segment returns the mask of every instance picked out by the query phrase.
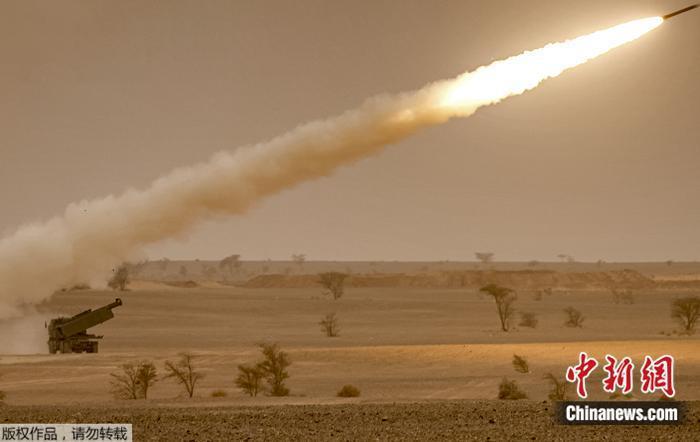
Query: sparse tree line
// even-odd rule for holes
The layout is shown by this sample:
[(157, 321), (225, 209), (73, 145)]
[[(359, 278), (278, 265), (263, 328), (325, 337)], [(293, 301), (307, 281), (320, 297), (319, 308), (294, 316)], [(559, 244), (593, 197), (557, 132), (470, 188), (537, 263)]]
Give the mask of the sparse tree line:
[[(517, 293), (512, 289), (494, 284), (489, 284), (480, 288), (480, 292), (487, 294), (494, 299), (501, 330), (507, 332), (511, 330), (517, 311), (514, 306), (517, 299)], [(689, 296), (671, 300), (671, 316), (681, 327), (680, 334), (694, 334), (700, 317), (700, 296)], [(581, 328), (586, 318), (582, 312), (571, 306), (563, 308), (564, 318), (564, 326), (572, 328)], [(520, 321), (518, 325), (522, 327), (536, 328), (539, 322), (535, 313), (522, 311), (520, 315)], [(614, 303), (634, 304), (634, 298), (630, 291), (612, 289)], [(544, 294), (552, 294), (551, 288), (536, 292), (534, 299), (539, 302)]]
[(116, 399), (147, 399), (149, 390), (160, 380), (173, 379), (183, 386), (188, 397), (192, 398), (197, 384), (205, 376), (197, 370), (194, 362), (195, 356), (190, 353), (181, 353), (177, 362), (166, 361), (164, 365), (165, 375), (159, 378), (155, 364), (150, 361), (145, 361), (125, 363), (119, 367), (119, 371), (110, 374), (111, 378), (112, 393)]
[[(175, 362), (167, 361), (164, 364), (165, 375), (159, 377), (155, 364), (151, 361), (132, 362), (121, 365), (117, 371), (110, 374), (111, 378), (111, 390), (114, 398), (128, 400), (147, 399), (149, 391), (153, 388), (156, 383), (163, 380), (172, 379), (182, 386), (187, 397), (193, 398), (197, 387), (204, 376), (195, 363), (196, 357), (190, 353), (181, 353)], [(234, 384), (244, 393), (251, 397), (255, 397), (262, 393), (272, 396), (281, 397), (290, 395), (290, 390), (285, 383), (290, 377), (288, 369), (292, 364), (290, 357), (277, 343), (262, 343), (258, 345), (262, 356), (256, 363), (238, 364), (238, 373), (234, 380)], [(360, 396), (360, 390), (351, 385), (344, 385), (336, 395), (340, 397), (355, 397)], [(211, 397), (226, 397), (226, 391), (219, 389), (212, 392)], [(0, 391), (0, 402), (4, 398), (4, 394)]]

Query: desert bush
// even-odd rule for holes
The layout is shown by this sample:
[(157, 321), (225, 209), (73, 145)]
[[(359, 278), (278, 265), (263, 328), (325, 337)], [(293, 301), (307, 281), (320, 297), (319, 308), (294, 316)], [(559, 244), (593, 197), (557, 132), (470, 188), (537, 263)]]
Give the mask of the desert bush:
[(262, 388), (262, 381), (264, 374), (259, 364), (255, 365), (246, 365), (242, 364), (238, 366), (239, 374), (235, 381), (236, 386), (237, 386), (251, 397), (257, 396)]
[(348, 276), (348, 273), (334, 272), (326, 272), (318, 275), (319, 279), (318, 282), (328, 291), (326, 292), (332, 295), (334, 300), (340, 299), (344, 293), (344, 287), (345, 281)]
[(565, 326), (570, 327), (582, 327), (582, 324), (585, 318), (580, 311), (570, 306), (564, 309), (564, 313), (566, 314)]
[(129, 273), (129, 268), (127, 264), (121, 264), (118, 268), (113, 270), (114, 273), (112, 277), (108, 282), (108, 286), (114, 290), (124, 291), (130, 282)]
[(328, 313), (318, 324), (321, 325), (321, 329), (327, 337), (335, 337), (339, 336), (340, 326), (339, 328), (338, 319), (335, 313)]
[(498, 392), (498, 399), (505, 400), (510, 400), (527, 399), (527, 394), (523, 391), (522, 391), (515, 380), (508, 380), (507, 378), (503, 378), (503, 379), (499, 385)]
[(624, 303), (622, 304), (634, 304), (635, 300), (633, 293), (629, 290), (624, 290), (612, 289), (611, 292), (612, 292), (613, 302), (616, 304)]
[(567, 387), (568, 385), (565, 379), (559, 379), (551, 373), (548, 373), (543, 376), (543, 379), (549, 381), (551, 385), (551, 389), (548, 394), (548, 398), (552, 401), (563, 401), (567, 399)]
[(154, 385), (157, 380), (157, 371), (155, 365), (151, 362), (143, 361), (136, 363), (128, 363), (124, 364), (119, 367), (120, 371), (109, 374), (112, 378), (111, 384), (114, 397), (120, 399), (138, 399), (140, 398), (147, 399), (149, 389)]
[(215, 390), (211, 392), (211, 397), (216, 398), (228, 397), (227, 396), (227, 392), (224, 390), (218, 389), (220, 390)]
[(521, 319), (519, 323), (520, 326), (525, 327), (532, 328), (536, 328), (539, 322), (537, 318), (535, 313), (529, 312), (521, 312)]
[(306, 255), (304, 254), (293, 254), (292, 257), (292, 261), (296, 264), (301, 268), (303, 267), (305, 262), (306, 262)]
[(233, 277), (234, 271), (238, 271), (238, 270), (242, 264), (240, 260), (240, 255), (236, 254), (223, 258), (219, 263), (219, 270), (222, 272), (227, 269), (229, 275)]
[(360, 390), (352, 385), (348, 384), (342, 387), (337, 393), (338, 398), (339, 397), (359, 397), (360, 395)]
[(490, 263), (492, 262), (494, 257), (494, 253), (490, 252), (477, 252), (476, 251), (475, 256), (481, 263), (486, 264)]
[(513, 357), (512, 364), (516, 372), (523, 373), (529, 373), (529, 366), (526, 358), (523, 357), (516, 354), (514, 354)]
[(682, 331), (687, 334), (694, 334), (697, 323), (700, 318), (700, 298), (697, 296), (690, 296), (688, 297), (676, 299), (672, 301), (671, 315), (682, 327)]
[(264, 343), (259, 345), (264, 359), (258, 364), (261, 369), (270, 389), (271, 396), (289, 396), (289, 390), (285, 385), (285, 380), (289, 378), (287, 368), (292, 364), (286, 352), (280, 350), (278, 344), (274, 343)]
[(203, 379), (204, 375), (196, 370), (194, 366), (193, 359), (196, 357), (190, 353), (180, 353), (180, 359), (176, 362), (166, 361), (165, 366), (167, 373), (164, 378), (166, 379), (173, 378), (184, 387), (189, 397), (192, 399), (196, 385), (199, 380)]
[(480, 288), (480, 291), (492, 296), (496, 304), (499, 318), (502, 330), (507, 332), (509, 328), (511, 319), (515, 312), (513, 307), (516, 297), (515, 292), (509, 288), (499, 286), (495, 284), (490, 284)]

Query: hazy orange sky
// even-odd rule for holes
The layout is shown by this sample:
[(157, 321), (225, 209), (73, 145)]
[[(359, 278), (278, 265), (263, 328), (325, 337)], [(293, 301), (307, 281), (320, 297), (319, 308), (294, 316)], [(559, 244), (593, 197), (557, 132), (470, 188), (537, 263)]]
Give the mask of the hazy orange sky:
[[(257, 1), (186, 2), (78, 1), (47, 2), (7, 1), (0, 3), (0, 189), (0, 230), (8, 234), (21, 224), (60, 214), (68, 202), (142, 187), (173, 168), (205, 160), (214, 152), (269, 139), (303, 122), (339, 113), (378, 93), (411, 90), (507, 56), (637, 18), (666, 13), (687, 5), (682, 1)], [(430, 130), (328, 177), (287, 191), (265, 201), (248, 214), (201, 225), (187, 237), (148, 248), (152, 258), (216, 258), (238, 252), (245, 258), (287, 258), (293, 253), (306, 253), (309, 259), (385, 259), (412, 260), (473, 259), (473, 251), (493, 251), (501, 260), (554, 260), (562, 252), (583, 260), (700, 260), (700, 49), (700, 11), (678, 17), (642, 38), (544, 84), (533, 91)]]

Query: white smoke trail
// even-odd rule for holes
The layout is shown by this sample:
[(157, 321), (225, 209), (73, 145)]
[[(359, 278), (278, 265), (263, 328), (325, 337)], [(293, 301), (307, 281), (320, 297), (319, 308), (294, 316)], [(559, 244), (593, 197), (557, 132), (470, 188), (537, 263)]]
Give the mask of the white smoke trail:
[(104, 281), (115, 265), (134, 256), (144, 246), (182, 233), (199, 221), (215, 215), (243, 213), (260, 199), (308, 180), (327, 175), (337, 168), (373, 154), (387, 145), (397, 142), (424, 127), (442, 123), (455, 116), (468, 116), (479, 108), (536, 87), (540, 82), (636, 38), (658, 26), (663, 19), (654, 17), (632, 22), (496, 62), (453, 79), (431, 84), (420, 90), (395, 96), (381, 96), (370, 99), (358, 108), (334, 118), (308, 123), (268, 142), (218, 154), (205, 163), (177, 170), (156, 180), (145, 190), (129, 190), (125, 194), (70, 204), (63, 215), (43, 223), (23, 226), (16, 233), (0, 240), (0, 318), (18, 315), (22, 305), (34, 304), (48, 298), (58, 288), (85, 282)]

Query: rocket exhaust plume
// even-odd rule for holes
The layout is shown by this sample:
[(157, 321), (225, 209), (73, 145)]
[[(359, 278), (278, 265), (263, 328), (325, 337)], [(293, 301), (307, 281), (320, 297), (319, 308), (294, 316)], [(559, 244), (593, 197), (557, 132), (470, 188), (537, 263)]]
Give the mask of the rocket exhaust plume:
[(630, 22), (575, 39), (553, 44), (484, 66), (456, 78), (431, 84), (412, 92), (369, 99), (359, 107), (333, 118), (304, 124), (268, 142), (214, 155), (209, 161), (190, 167), (176, 170), (156, 180), (145, 190), (130, 190), (121, 195), (70, 204), (62, 215), (42, 223), (26, 225), (0, 241), (0, 319), (20, 315), (23, 307), (48, 299), (56, 289), (79, 283), (103, 284), (116, 264), (138, 257), (143, 246), (184, 233), (196, 223), (213, 216), (243, 213), (260, 199), (309, 180), (329, 174), (339, 167), (369, 156), (425, 127), (443, 123), (451, 118), (469, 116), (482, 106), (492, 104), (534, 88), (541, 82), (639, 37), (663, 23), (662, 17), (651, 17)]

